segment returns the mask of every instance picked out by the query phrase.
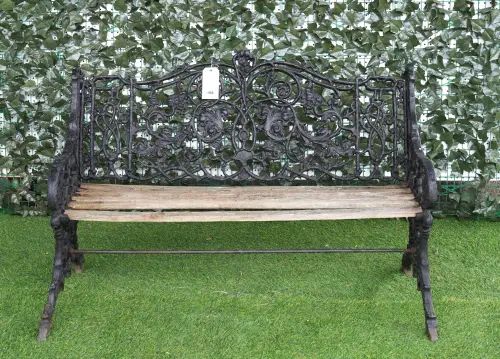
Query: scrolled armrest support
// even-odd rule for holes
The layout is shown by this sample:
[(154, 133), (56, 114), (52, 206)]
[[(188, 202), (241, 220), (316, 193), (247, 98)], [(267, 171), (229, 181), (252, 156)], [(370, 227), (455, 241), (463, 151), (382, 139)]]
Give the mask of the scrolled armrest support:
[(430, 209), (437, 200), (438, 194), (436, 176), (432, 163), (425, 155), (422, 149), (416, 118), (415, 101), (415, 79), (414, 64), (410, 64), (406, 69), (404, 76), (406, 83), (406, 126), (407, 138), (406, 142), (407, 154), (407, 181), (408, 185), (414, 194), (417, 200), (423, 209)]
[(420, 142), (417, 130), (416, 128), (413, 132), (411, 144), (409, 147), (408, 160), (408, 184), (423, 209), (430, 209), (437, 200), (438, 193), (437, 188), (437, 184), (435, 172), (432, 163), (425, 155), (420, 146)]
[(77, 147), (74, 139), (69, 138), (66, 143), (62, 153), (54, 160), (48, 179), (48, 206), (53, 215), (56, 214), (62, 214), (66, 205), (69, 201), (72, 195), (79, 186), (80, 182), (79, 173), (79, 168), (77, 158)]
[(81, 119), (81, 93), (83, 81), (83, 74), (80, 69), (75, 69), (72, 75), (71, 96), (71, 108), (70, 121), (66, 141), (62, 153), (55, 158), (50, 171), (48, 179), (48, 205), (53, 217), (62, 215), (66, 206), (70, 200), (72, 195), (78, 188), (80, 184), (80, 165), (79, 161), (80, 155), (80, 139), (81, 133), (80, 129)]

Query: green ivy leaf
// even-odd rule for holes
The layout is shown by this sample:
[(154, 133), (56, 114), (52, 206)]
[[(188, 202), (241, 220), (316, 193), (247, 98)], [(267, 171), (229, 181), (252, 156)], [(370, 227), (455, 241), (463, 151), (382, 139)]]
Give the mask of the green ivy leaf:
[(378, 2), (377, 7), (378, 11), (383, 12), (389, 9), (389, 4), (387, 0), (375, 0), (375, 2)]
[(266, 14), (270, 14), (274, 10), (275, 6), (274, 2), (266, 0), (256, 0), (254, 6), (255, 4), (255, 10), (260, 13)]
[(231, 25), (233, 26), (230, 26), (226, 29), (225, 34), (226, 38), (231, 38), (236, 35), (236, 31), (237, 31), (236, 25)]
[(12, 11), (14, 8), (15, 4), (10, 0), (1, 0), (0, 3), (0, 10), (5, 11)]
[(122, 67), (128, 67), (129, 63), (130, 63), (130, 59), (127, 52), (125, 52), (120, 55), (116, 57), (115, 62), (117, 66)]
[(127, 5), (125, 0), (115, 0), (113, 5), (115, 10), (123, 12), (126, 12), (127, 10)]

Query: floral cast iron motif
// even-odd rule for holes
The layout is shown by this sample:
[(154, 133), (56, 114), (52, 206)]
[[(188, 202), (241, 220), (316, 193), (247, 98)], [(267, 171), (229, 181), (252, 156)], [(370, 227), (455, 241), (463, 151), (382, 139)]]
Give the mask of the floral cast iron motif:
[(405, 85), (403, 80), (386, 77), (359, 78), (354, 81), (343, 81), (325, 77), (304, 66), (280, 61), (258, 61), (246, 50), (235, 55), (231, 64), (218, 63), (220, 74), (220, 100), (202, 100), (201, 95), (201, 72), (208, 64), (185, 66), (157, 80), (138, 82), (116, 76), (97, 76), (84, 81), (83, 110), (83, 156), (81, 170), (83, 179), (97, 178), (157, 182), (174, 182), (208, 180), (217, 182), (305, 180), (320, 182), (357, 179), (403, 179), (405, 170)]

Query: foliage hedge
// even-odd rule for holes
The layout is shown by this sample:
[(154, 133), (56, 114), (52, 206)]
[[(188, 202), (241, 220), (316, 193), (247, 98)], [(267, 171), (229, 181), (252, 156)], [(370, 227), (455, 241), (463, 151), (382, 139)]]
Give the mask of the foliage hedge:
[[(417, 62), (418, 113), (426, 115), (421, 117), (422, 139), (428, 154), (439, 170), (450, 164), (456, 174), (474, 172), (479, 181), (470, 184), (477, 193), (500, 168), (498, 141), (500, 134), (499, 96), (500, 14), (495, 2), (477, 12), (473, 1), (457, 0), (449, 10), (439, 1), (363, 1), (347, 0), (330, 5), (330, 1), (221, 0), (136, 0), (132, 1), (34, 0), (24, 1), (0, 0), (0, 110), (6, 122), (0, 134), (0, 145), (8, 149), (8, 156), (0, 156), (0, 168), (7, 168), (10, 176), (20, 176), (20, 183), (15, 187), (3, 180), (0, 185), (4, 203), (22, 211), (27, 200), (37, 205), (26, 213), (44, 212), (47, 169), (63, 142), (69, 113), (69, 80), (72, 67), (79, 65), (88, 73), (137, 73), (144, 78), (156, 76), (186, 62), (207, 60), (213, 57), (228, 61), (235, 50), (245, 48), (254, 40), (256, 57), (277, 58), (293, 61), (306, 61), (329, 75), (342, 78), (373, 74), (400, 74), (409, 61)], [(499, 198), (455, 195), (452, 200), (469, 202), (471, 210), (483, 213), (493, 213)], [(449, 93), (446, 97), (441, 93), (443, 80), (448, 81)], [(118, 35), (111, 39), (109, 33), (116, 30)], [(367, 58), (367, 65), (357, 60)]]

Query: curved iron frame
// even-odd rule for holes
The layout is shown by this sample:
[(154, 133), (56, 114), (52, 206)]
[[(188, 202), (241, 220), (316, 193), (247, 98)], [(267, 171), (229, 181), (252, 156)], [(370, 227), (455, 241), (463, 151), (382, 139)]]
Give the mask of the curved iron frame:
[[(54, 231), (55, 241), (55, 251), (52, 282), (49, 288), (48, 299), (41, 318), (38, 340), (45, 340), (50, 330), (58, 294), (64, 287), (64, 280), (71, 272), (71, 264), (74, 264), (76, 271), (82, 270), (84, 251), (78, 251), (77, 222), (69, 219), (65, 213), (65, 209), (73, 194), (77, 191), (82, 180), (93, 178), (92, 171), (85, 173), (84, 168), (85, 126), (83, 122), (86, 101), (96, 90), (95, 86), (91, 87), (80, 69), (75, 69), (72, 74), (71, 91), (71, 115), (65, 144), (62, 153), (54, 160), (48, 180), (48, 201), (51, 212), (51, 225)], [(437, 197), (437, 186), (433, 165), (423, 152), (419, 135), (415, 107), (415, 74), (413, 65), (409, 65), (403, 76), (404, 82), (390, 78), (369, 78), (363, 81), (365, 85), (374, 80), (389, 81), (403, 89), (404, 113), (405, 120), (404, 127), (404, 154), (405, 180), (424, 211), (415, 218), (409, 219), (409, 242), (402, 261), (402, 270), (417, 277), (417, 287), (422, 293), (427, 331), (429, 338), (433, 341), (437, 339), (437, 321), (433, 309), (430, 282), (427, 245), (432, 222), (431, 208)], [(258, 64), (247, 50), (234, 56), (233, 66), (218, 64), (222, 68), (232, 68), (235, 73), (227, 72), (239, 83), (257, 68), (286, 66), (314, 77), (322, 86), (353, 86), (356, 101), (354, 111), (357, 119), (359, 115), (359, 86), (362, 80), (350, 81), (333, 80), (315, 73), (309, 68), (294, 64), (279, 62), (265, 62)], [(128, 81), (116, 76), (106, 76), (94, 77), (94, 82), (98, 79), (118, 79), (129, 88), (131, 99), (136, 88), (147, 87), (171, 79), (184, 76), (194, 69), (199, 70), (210, 64), (199, 64), (181, 68), (158, 80), (138, 82)], [(245, 102), (247, 86), (240, 86), (242, 106), (248, 108)], [(396, 168), (397, 163), (393, 162), (392, 178), (401, 178)], [(133, 101), (131, 101), (129, 128), (129, 134), (132, 129), (132, 111)], [(132, 151), (126, 157), (129, 170), (132, 160)], [(288, 90), (286, 86), (280, 90), (284, 97)], [(348, 155), (359, 157), (359, 151)], [(355, 125), (355, 131), (359, 131), (359, 121)], [(359, 178), (360, 174), (358, 170), (353, 178)], [(96, 104), (92, 100), (92, 112)], [(90, 152), (95, 144), (91, 143)], [(130, 135), (127, 143), (131, 144)], [(183, 102), (181, 95), (178, 101)]]
[(431, 290), (428, 254), (428, 241), (433, 219), (430, 209), (437, 200), (438, 194), (436, 177), (432, 163), (425, 155), (422, 149), (416, 117), (415, 102), (415, 73), (414, 64), (410, 64), (406, 69), (404, 76), (406, 83), (406, 103), (407, 145), (408, 156), (407, 161), (407, 182), (424, 212), (409, 220), (409, 240), (407, 248), (402, 260), (402, 270), (417, 277), (417, 288), (421, 291), (423, 300), (427, 334), (432, 341), (437, 340), (437, 318), (434, 311)]

